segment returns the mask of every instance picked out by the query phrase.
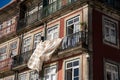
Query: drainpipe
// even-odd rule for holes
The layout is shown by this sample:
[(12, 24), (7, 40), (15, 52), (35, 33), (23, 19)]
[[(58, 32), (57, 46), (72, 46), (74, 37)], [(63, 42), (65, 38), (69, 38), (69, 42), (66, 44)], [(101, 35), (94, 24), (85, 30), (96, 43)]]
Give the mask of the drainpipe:
[(18, 80), (18, 71), (14, 71), (15, 75), (14, 80)]
[(44, 40), (48, 39), (47, 38), (47, 22), (45, 22), (44, 25), (44, 32), (43, 30)]

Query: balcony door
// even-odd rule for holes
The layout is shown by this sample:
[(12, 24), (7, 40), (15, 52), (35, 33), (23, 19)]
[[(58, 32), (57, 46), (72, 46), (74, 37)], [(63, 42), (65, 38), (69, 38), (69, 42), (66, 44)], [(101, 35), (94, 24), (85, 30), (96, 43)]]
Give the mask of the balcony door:
[(80, 23), (79, 16), (72, 18), (67, 21), (67, 35), (70, 35), (76, 33), (80, 31)]

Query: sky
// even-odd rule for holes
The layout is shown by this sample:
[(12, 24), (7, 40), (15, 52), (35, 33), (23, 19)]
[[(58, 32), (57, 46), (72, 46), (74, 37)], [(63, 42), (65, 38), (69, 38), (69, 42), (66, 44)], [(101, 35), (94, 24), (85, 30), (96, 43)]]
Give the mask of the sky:
[(0, 8), (4, 7), (6, 5), (12, 1), (13, 0), (0, 0)]

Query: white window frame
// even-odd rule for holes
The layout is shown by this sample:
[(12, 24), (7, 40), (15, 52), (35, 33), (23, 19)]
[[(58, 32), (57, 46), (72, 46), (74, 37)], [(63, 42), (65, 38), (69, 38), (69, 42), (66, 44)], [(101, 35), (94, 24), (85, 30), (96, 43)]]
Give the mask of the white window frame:
[[(102, 20), (102, 25), (104, 26), (102, 27), (103, 29), (102, 30), (103, 30), (103, 42), (109, 45), (118, 46), (119, 43), (118, 43), (118, 40), (119, 38), (118, 38), (118, 21), (116, 21), (112, 19), (105, 16), (104, 15)], [(111, 35), (112, 34), (111, 31), (113, 31), (114, 29), (115, 33), (114, 34), (115, 34), (115, 36), (113, 36)], [(108, 25), (105, 25), (105, 21), (108, 23)], [(106, 29), (109, 29), (108, 31), (109, 33), (107, 33), (107, 30)], [(109, 25), (114, 25), (114, 26), (109, 26)], [(107, 37), (107, 34), (108, 34), (108, 37)], [(107, 28), (105, 29), (105, 28)]]
[[(33, 79), (31, 80), (35, 79), (33, 80), (39, 80), (39, 74), (38, 73), (34, 71), (30, 71), (29, 74), (29, 80)], [(33, 75), (31, 77), (31, 72)]]
[[(34, 36), (34, 41), (33, 48), (35, 49), (37, 45), (34, 44), (38, 44), (41, 40), (42, 33), (40, 32), (38, 33), (37, 32)], [(37, 39), (37, 42), (35, 39), (37, 35), (37, 38), (39, 34), (40, 38), (40, 40)]]
[[(45, 79), (48, 75), (49, 77), (49, 79), (48, 80), (57, 80), (57, 69), (57, 65), (51, 65), (53, 66), (45, 67), (44, 70), (44, 79), (43, 80), (47, 80), (48, 79)], [(55, 68), (56, 70), (55, 72), (49, 71), (48, 74), (46, 70), (52, 70), (50, 69)], [(55, 77), (56, 79), (51, 79), (52, 77), (50, 76), (55, 75)]]
[(1, 47), (1, 49), (6, 49), (5, 52), (6, 53), (1, 53), (0, 56), (1, 57), (0, 61), (7, 59), (8, 55), (7, 57), (7, 46), (3, 46), (5, 47)]
[[(31, 48), (31, 38), (32, 40), (31, 36), (26, 38), (23, 40), (23, 43), (22, 52), (26, 52), (30, 50)], [(29, 40), (29, 44), (28, 42), (26, 44), (26, 40), (27, 41)], [(27, 48), (29, 50), (24, 50)]]
[[(66, 34), (69, 35), (68, 32), (69, 27), (72, 26), (73, 26), (74, 30), (73, 28), (73, 33), (79, 32), (80, 30), (80, 26), (81, 28), (80, 24), (80, 16), (79, 15), (74, 17), (73, 17), (67, 20), (66, 23)], [(75, 21), (75, 19), (79, 19), (78, 21)], [(73, 23), (68, 23), (71, 22)], [(76, 26), (77, 26), (77, 27), (76, 28)]]
[(23, 72), (25, 73), (20, 73), (18, 76), (18, 80), (22, 80), (24, 79), (20, 79), (22, 74), (23, 77), (24, 76), (25, 79), (24, 80), (28, 80), (28, 76), (29, 76), (28, 72)]
[[(17, 49), (18, 45), (17, 47), (17, 41), (16, 41), (10, 44), (10, 56), (13, 57), (17, 55)], [(15, 47), (15, 45), (16, 45), (16, 46)], [(14, 46), (14, 47), (13, 48), (13, 46)]]
[[(59, 25), (58, 24), (54, 26), (47, 29), (47, 40), (52, 40), (58, 38), (59, 38)], [(56, 36), (57, 37), (54, 36), (55, 34)], [(53, 32), (53, 30), (54, 30), (54, 31)], [(52, 32), (51, 33), (51, 31), (52, 31)], [(50, 38), (49, 39), (49, 37), (50, 37)]]
[[(81, 80), (80, 74), (81, 76), (81, 71), (80, 66), (81, 66), (80, 62), (80, 58), (72, 58), (74, 59), (67, 60), (64, 62), (65, 66), (65, 69), (64, 74), (65, 78), (65, 79), (63, 80), (68, 80), (66, 79), (67, 75), (66, 77), (65, 74), (66, 76), (66, 70), (71, 69), (73, 70), (77, 68), (79, 69), (79, 76), (78, 74), (79, 80)], [(74, 61), (79, 61), (79, 65), (77, 66), (72, 67), (68, 68), (67, 69), (67, 64), (70, 63), (76, 62)], [(72, 74), (72, 80), (74, 80), (74, 76), (73, 75), (75, 74)], [(74, 73), (73, 71), (72, 73)]]
[[(104, 62), (104, 78), (105, 80), (109, 80), (107, 79), (107, 72), (109, 72), (112, 75), (110, 76), (111, 77), (111, 80), (119, 80), (119, 77), (120, 75), (119, 74), (120, 74), (119, 68), (120, 68), (119, 65), (114, 62), (112, 62), (108, 60), (108, 61), (106, 61)], [(113, 74), (114, 74), (114, 76), (116, 76), (117, 79), (113, 79)], [(114, 69), (116, 68), (117, 72)], [(109, 67), (108, 66), (109, 66)], [(109, 69), (108, 69), (109, 68)]]

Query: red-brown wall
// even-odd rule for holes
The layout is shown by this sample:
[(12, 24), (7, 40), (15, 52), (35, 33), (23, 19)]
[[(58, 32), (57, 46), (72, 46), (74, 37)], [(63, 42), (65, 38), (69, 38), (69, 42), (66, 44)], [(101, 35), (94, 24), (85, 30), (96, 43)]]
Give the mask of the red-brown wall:
[[(120, 63), (120, 49), (118, 48), (113, 47), (104, 43), (103, 44), (103, 39), (102, 34), (103, 36), (102, 31), (102, 15), (104, 15), (104, 14), (96, 10), (93, 10), (92, 20), (93, 36), (93, 80), (104, 80), (104, 59), (106, 59)], [(109, 17), (108, 15), (107, 17)], [(120, 22), (118, 23), (120, 24)], [(120, 27), (120, 25), (118, 26)], [(120, 38), (118, 39), (120, 40)], [(120, 43), (120, 41), (118, 42)]]

